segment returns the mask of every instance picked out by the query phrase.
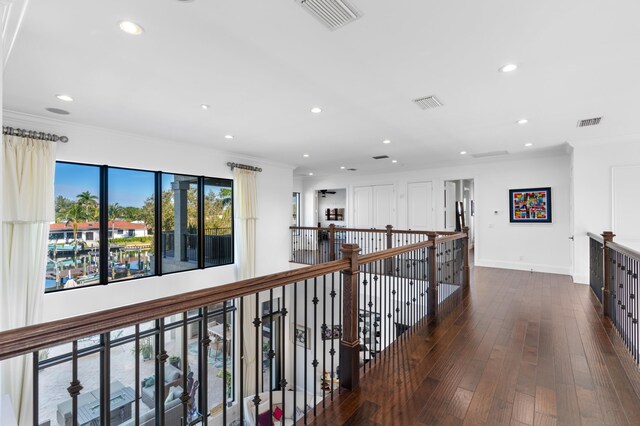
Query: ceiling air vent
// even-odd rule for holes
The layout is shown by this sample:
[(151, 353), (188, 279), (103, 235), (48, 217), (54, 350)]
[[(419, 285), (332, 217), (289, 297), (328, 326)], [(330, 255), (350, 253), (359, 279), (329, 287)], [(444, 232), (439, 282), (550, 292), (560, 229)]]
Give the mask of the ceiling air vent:
[(424, 110), (439, 107), (444, 105), (435, 95), (431, 95), (431, 96), (424, 97), (416, 99), (413, 100), (414, 103)]
[(354, 168), (349, 168), (345, 170), (350, 171), (354, 172), (358, 170)]
[(386, 159), (390, 157), (387, 155), (378, 155), (380, 156), (375, 156), (371, 158), (378, 160), (382, 159)]
[(336, 30), (358, 19), (363, 15), (347, 0), (296, 0), (302, 7), (310, 13), (331, 31)]
[(598, 117), (594, 118), (586, 119), (578, 121), (577, 126), (578, 127), (585, 127), (590, 126), (599, 125), (603, 117)]
[(509, 154), (507, 150), (503, 150), (501, 151), (496, 151), (481, 153), (476, 154), (472, 154), (472, 157), (477, 158), (482, 158), (500, 156)]

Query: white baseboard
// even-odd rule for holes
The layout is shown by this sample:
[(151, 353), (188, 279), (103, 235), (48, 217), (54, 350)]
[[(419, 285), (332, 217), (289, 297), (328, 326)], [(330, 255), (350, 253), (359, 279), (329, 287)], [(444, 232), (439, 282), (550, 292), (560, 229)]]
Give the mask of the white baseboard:
[(582, 284), (589, 285), (590, 277), (586, 275), (573, 275), (573, 282), (576, 284)]
[(480, 259), (475, 262), (475, 266), (497, 268), (518, 270), (548, 273), (567, 275), (570, 275), (570, 266), (563, 267), (561, 266), (538, 264), (533, 264), (501, 261), (482, 259)]

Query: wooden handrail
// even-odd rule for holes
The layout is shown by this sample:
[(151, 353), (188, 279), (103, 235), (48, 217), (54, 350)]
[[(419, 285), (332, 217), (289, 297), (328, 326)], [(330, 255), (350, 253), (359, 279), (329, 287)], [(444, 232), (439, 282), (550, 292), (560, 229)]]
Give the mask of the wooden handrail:
[(391, 257), (413, 251), (419, 249), (428, 247), (434, 244), (428, 240), (421, 242), (412, 244), (394, 248), (372, 253), (359, 256), (359, 263), (364, 264), (373, 262)]
[[(410, 230), (403, 230), (392, 228), (391, 232), (394, 233), (401, 234), (432, 235), (444, 235), (446, 236), (459, 234), (454, 231), (432, 231)], [(388, 229), (366, 228), (357, 228), (335, 227), (336, 232), (340, 231), (361, 232), (386, 233)], [(294, 226), (290, 226), (289, 229), (292, 230), (311, 230), (328, 231), (331, 229), (328, 227), (310, 227)]]
[(607, 242), (606, 246), (610, 249), (614, 250), (619, 253), (629, 257), (635, 260), (640, 262), (640, 252), (630, 248), (622, 245), (616, 242)]
[(604, 241), (602, 236), (589, 232), (587, 232), (587, 236), (597, 241), (602, 244), (604, 244)]

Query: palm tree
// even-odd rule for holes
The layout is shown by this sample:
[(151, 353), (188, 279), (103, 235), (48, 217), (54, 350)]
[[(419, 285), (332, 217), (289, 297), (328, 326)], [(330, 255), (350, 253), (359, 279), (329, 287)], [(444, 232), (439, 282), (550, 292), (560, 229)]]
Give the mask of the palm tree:
[(117, 203), (114, 203), (109, 205), (108, 212), (109, 219), (112, 223), (112, 238), (115, 238), (115, 222), (118, 217), (123, 213), (124, 208)]
[(84, 219), (88, 221), (90, 220), (94, 220), (96, 216), (96, 212), (98, 205), (98, 196), (91, 194), (90, 191), (84, 191), (76, 196), (77, 198), (77, 202), (80, 206), (84, 208)]
[(64, 213), (66, 217), (66, 221), (65, 225), (67, 226), (71, 225), (73, 229), (74, 256), (74, 266), (78, 266), (77, 265), (78, 239), (77, 241), (78, 225), (82, 219), (83, 213), (81, 205), (77, 203), (73, 203)]

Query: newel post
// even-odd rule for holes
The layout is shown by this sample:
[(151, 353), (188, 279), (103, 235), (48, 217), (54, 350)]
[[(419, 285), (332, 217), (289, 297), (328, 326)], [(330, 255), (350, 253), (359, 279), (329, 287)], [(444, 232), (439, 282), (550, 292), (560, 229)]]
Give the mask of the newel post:
[(603, 249), (603, 315), (610, 318), (610, 300), (612, 284), (611, 281), (611, 264), (609, 258), (609, 250), (608, 243), (612, 242), (615, 235), (610, 231), (605, 231), (601, 234), (604, 240)]
[[(393, 248), (393, 225), (386, 225), (386, 249), (390, 249)], [(385, 260), (385, 270), (387, 271), (387, 275), (393, 275), (394, 271), (394, 258), (390, 257)]]
[(360, 344), (358, 332), (359, 294), (359, 253), (360, 249), (357, 244), (343, 244), (341, 250), (344, 259), (350, 259), (350, 267), (342, 272), (342, 280), (343, 284), (342, 289), (342, 304), (343, 308), (342, 313), (342, 336), (340, 344), (340, 385), (350, 390), (359, 388), (359, 378)]
[(427, 294), (428, 298), (428, 318), (434, 318), (436, 314), (437, 302), (438, 295), (437, 278), (437, 244), (436, 242), (437, 234), (429, 234), (428, 239), (432, 244), (432, 245), (428, 247), (428, 290)]
[(463, 269), (463, 286), (467, 288), (470, 284), (470, 257), (469, 250), (470, 244), (469, 231), (469, 227), (463, 226), (461, 231), (466, 234), (464, 238), (464, 243), (463, 254), (464, 258)]
[(330, 223), (329, 228), (329, 260), (332, 261), (336, 260), (335, 243), (335, 225)]

